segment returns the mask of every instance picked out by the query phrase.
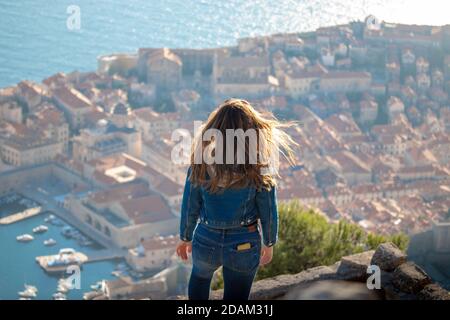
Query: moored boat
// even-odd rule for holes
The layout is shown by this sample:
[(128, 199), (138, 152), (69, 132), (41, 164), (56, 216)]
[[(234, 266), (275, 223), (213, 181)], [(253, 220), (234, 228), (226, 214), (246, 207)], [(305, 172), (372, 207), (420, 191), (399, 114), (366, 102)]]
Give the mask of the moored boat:
[(67, 300), (67, 298), (65, 294), (60, 292), (56, 292), (58, 293), (53, 294), (53, 300)]
[(33, 233), (37, 234), (44, 233), (48, 231), (48, 227), (44, 225), (40, 225), (40, 226), (33, 228)]
[(51, 239), (44, 240), (44, 242), (43, 242), (45, 246), (52, 246), (56, 244), (56, 241), (54, 239), (50, 238)]
[(20, 242), (29, 242), (35, 239), (34, 238), (34, 237), (28, 234), (22, 234), (24, 235), (20, 235), (16, 237), (16, 240)]
[(56, 217), (54, 215), (50, 215), (44, 219), (44, 222), (49, 223)]
[(66, 279), (61, 279), (58, 281), (57, 292), (64, 293), (64, 294), (68, 292), (70, 289), (70, 285), (67, 281)]
[(29, 285), (25, 284), (25, 290), (23, 291), (18, 292), (18, 293), (21, 298), (25, 298), (29, 299), (34, 298), (37, 296), (38, 289), (34, 286)]

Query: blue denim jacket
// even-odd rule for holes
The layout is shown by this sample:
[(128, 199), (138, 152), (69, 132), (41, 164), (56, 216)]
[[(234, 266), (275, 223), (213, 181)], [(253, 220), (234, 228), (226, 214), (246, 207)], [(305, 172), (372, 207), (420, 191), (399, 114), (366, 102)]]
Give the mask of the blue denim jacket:
[(204, 187), (192, 185), (189, 178), (190, 174), (189, 168), (186, 180), (183, 196), (181, 211), (180, 238), (185, 241), (191, 241), (195, 227), (200, 222), (212, 228), (223, 229), (235, 228), (253, 224), (260, 218), (262, 229), (263, 241), (265, 246), (272, 246), (276, 243), (278, 234), (278, 215), (275, 186), (270, 191), (264, 190), (258, 192), (256, 188), (251, 187), (236, 189), (228, 189), (222, 192), (213, 194), (208, 192)]

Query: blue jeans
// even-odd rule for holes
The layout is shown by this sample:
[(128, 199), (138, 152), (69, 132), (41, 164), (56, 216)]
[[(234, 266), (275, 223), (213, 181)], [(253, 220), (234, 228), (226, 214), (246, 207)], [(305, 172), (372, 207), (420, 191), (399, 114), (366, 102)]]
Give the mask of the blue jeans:
[[(210, 286), (213, 274), (220, 266), (223, 266), (224, 294), (224, 300), (248, 300), (250, 291), (254, 278), (259, 266), (261, 247), (261, 236), (255, 225), (251, 231), (248, 227), (243, 227), (231, 229), (212, 229), (201, 223), (196, 227), (193, 239), (192, 248), (193, 267), (189, 283), (189, 299), (194, 300), (209, 300)], [(238, 245), (250, 243), (250, 248), (242, 250), (238, 250)]]

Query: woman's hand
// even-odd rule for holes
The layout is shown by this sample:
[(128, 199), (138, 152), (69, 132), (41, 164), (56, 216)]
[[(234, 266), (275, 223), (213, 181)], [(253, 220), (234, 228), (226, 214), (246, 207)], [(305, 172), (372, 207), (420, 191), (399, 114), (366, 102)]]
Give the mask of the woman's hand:
[(273, 246), (269, 247), (263, 246), (261, 252), (260, 265), (263, 266), (268, 264), (272, 261), (273, 255)]
[(176, 250), (177, 254), (183, 261), (187, 261), (188, 259), (188, 253), (191, 253), (192, 251), (192, 242), (182, 241), (180, 241), (177, 246)]

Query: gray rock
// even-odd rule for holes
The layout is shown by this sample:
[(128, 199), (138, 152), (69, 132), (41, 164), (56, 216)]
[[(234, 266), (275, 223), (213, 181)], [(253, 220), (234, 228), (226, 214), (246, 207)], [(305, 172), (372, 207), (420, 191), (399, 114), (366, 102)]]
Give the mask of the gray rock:
[[(340, 263), (339, 262), (330, 266), (321, 266), (308, 269), (297, 274), (287, 274), (257, 281), (253, 283), (252, 290), (250, 294), (250, 300), (261, 300), (278, 299), (282, 297), (293, 288), (302, 284), (318, 280), (332, 280), (337, 279), (336, 272)], [(223, 289), (211, 291), (210, 298), (212, 300), (219, 300), (223, 298)]]
[(336, 279), (336, 270), (335, 266), (321, 266), (306, 270), (297, 274), (291, 275), (283, 275), (268, 279), (261, 280), (254, 283), (250, 297), (250, 299), (255, 300), (278, 299), (284, 295), (293, 288), (301, 284), (307, 283), (312, 281), (321, 280)]
[(400, 265), (406, 262), (407, 255), (403, 252), (394, 244), (389, 242), (390, 243), (384, 243), (379, 246), (375, 252), (372, 258), (371, 263), (373, 265), (377, 265), (381, 270), (388, 271), (392, 271)]
[(441, 287), (437, 284), (430, 284), (428, 285), (427, 285), (420, 291), (418, 295), (418, 299), (423, 300), (450, 300), (450, 292), (449, 292)]
[(388, 300), (417, 300), (417, 296), (413, 294), (409, 293), (403, 292), (390, 283), (387, 283), (383, 288), (383, 289), (385, 293), (385, 299)]
[(404, 292), (409, 293), (415, 294), (422, 290), (425, 286), (431, 283), (431, 279), (420, 267), (410, 261), (399, 266), (394, 272), (392, 281), (395, 287)]
[[(271, 278), (260, 280), (253, 284), (250, 299), (255, 300), (264, 300), (280, 298), (293, 288), (301, 284), (302, 284), (317, 280), (323, 280), (336, 279), (336, 273), (339, 263), (331, 266), (321, 266), (309, 269), (296, 274), (286, 275), (282, 275)], [(223, 295), (223, 289), (220, 290), (212, 291), (210, 298), (214, 300), (222, 299)]]
[(339, 266), (337, 270), (337, 274), (340, 279), (345, 280), (365, 281), (368, 276), (367, 269), (371, 262), (374, 251), (372, 250), (365, 252), (361, 253), (343, 257)]
[(393, 274), (394, 273), (381, 270), (381, 287), (384, 288), (390, 285), (392, 285), (393, 275)]

